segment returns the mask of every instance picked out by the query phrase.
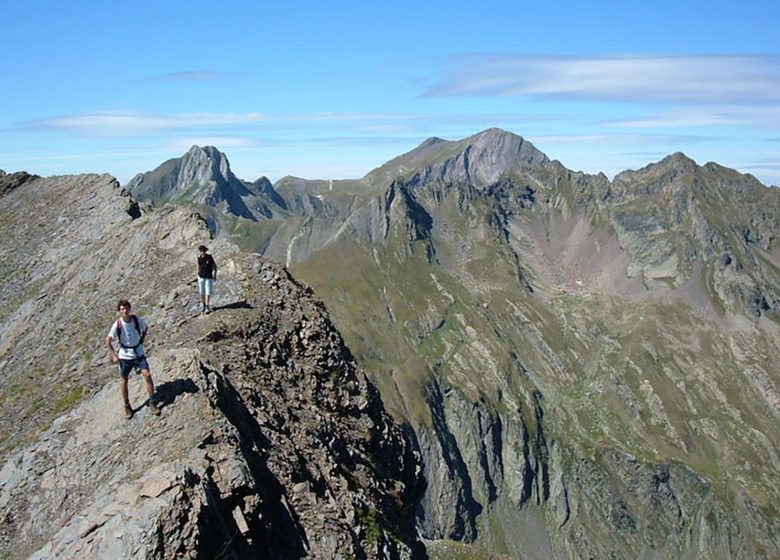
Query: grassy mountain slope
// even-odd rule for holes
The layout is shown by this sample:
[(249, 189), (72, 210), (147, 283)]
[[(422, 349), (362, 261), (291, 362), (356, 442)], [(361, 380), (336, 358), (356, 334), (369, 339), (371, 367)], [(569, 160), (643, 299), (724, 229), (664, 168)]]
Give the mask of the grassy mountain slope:
[[(452, 465), (450, 486), (463, 482), (461, 495), (450, 500), (463, 518), (427, 524), (429, 535), (474, 539), (512, 555), (531, 545), (575, 557), (598, 551), (630, 557), (655, 550), (671, 555), (715, 553), (727, 541), (729, 557), (770, 555), (777, 523), (777, 470), (780, 373), (776, 363), (778, 344), (777, 192), (714, 164), (701, 167), (677, 154), (647, 169), (618, 176), (615, 180), (572, 173), (555, 162), (511, 171), (492, 184), (408, 181), (387, 188), (406, 193), (405, 208), (387, 206), (385, 236), (342, 236), (292, 269), (320, 293), (352, 348), (375, 376), (392, 411), (441, 444), (431, 446), (428, 461)], [(657, 480), (668, 480), (668, 469), (677, 470), (678, 480), (696, 481), (700, 494), (686, 497), (682, 488), (661, 491)], [(651, 470), (657, 478), (637, 496), (630, 492), (632, 468)], [(674, 516), (659, 525), (652, 521), (675, 503)], [(439, 145), (435, 160), (421, 166), (431, 168), (442, 162)], [(545, 527), (542, 539), (531, 527)], [(600, 481), (607, 490), (593, 494)], [(550, 493), (557, 476), (558, 495)], [(697, 537), (684, 536), (683, 525)], [(431, 492), (445, 492), (433, 482)]]

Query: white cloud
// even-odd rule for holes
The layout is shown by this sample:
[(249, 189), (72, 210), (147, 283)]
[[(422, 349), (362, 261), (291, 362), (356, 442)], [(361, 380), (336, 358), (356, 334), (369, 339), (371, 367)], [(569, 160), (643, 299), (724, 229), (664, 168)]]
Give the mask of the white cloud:
[(170, 129), (183, 129), (197, 127), (253, 123), (268, 120), (265, 115), (258, 113), (189, 113), (166, 115), (156, 115), (134, 112), (99, 112), (57, 117), (45, 118), (22, 122), (17, 125), (17, 129), (25, 131), (52, 131), (71, 132), (99, 136), (118, 136)]
[(194, 145), (201, 146), (214, 146), (222, 150), (229, 148), (250, 148), (259, 147), (259, 143), (249, 138), (230, 136), (197, 136), (178, 139), (166, 146), (165, 149), (173, 151), (186, 151)]
[(597, 123), (608, 127), (627, 128), (710, 127), (717, 126), (744, 126), (761, 129), (774, 129), (780, 126), (780, 106), (774, 105), (768, 106), (752, 104), (747, 104), (743, 106), (726, 105), (714, 107), (710, 106), (686, 106), (682, 108), (641, 117), (607, 121)]
[(745, 119), (730, 118), (722, 116), (698, 117), (693, 117), (685, 115), (674, 116), (646, 118), (608, 122), (606, 125), (621, 128), (657, 128), (680, 127), (696, 127), (719, 126), (744, 125), (750, 125), (749, 121)]
[(734, 102), (773, 103), (780, 101), (780, 57), (764, 55), (716, 55), (567, 57), (520, 55), (466, 55), (456, 59), (456, 65), (437, 83), (425, 93), (426, 97), (467, 95), (472, 96), (531, 96), (553, 98), (613, 101), (722, 103)]

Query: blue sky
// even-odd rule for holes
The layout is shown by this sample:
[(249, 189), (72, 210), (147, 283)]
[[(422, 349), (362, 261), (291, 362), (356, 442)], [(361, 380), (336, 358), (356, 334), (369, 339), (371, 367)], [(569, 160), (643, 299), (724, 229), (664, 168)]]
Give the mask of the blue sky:
[(259, 177), (356, 178), (432, 136), (455, 140), (494, 126), (519, 134), (571, 169), (609, 174), (643, 166), (680, 150), (701, 164), (712, 161), (752, 174), (765, 183), (780, 185), (780, 13), (777, 1), (655, 1), (527, 2), (522, 0), (365, 2), (339, 1), (274, 2), (177, 0), (135, 2), (2, 0), (3, 50), (0, 60), (0, 169), (45, 175), (108, 171), (123, 182), (185, 152), (192, 144), (213, 145), (227, 154), (235, 174), (250, 181)]

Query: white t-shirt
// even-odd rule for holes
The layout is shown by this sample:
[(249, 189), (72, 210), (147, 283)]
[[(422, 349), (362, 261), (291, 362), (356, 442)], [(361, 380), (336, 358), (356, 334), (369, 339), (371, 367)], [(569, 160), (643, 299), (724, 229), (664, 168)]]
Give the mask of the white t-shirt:
[[(108, 334), (113, 340), (119, 343), (118, 357), (125, 360), (143, 356), (145, 355), (143, 346), (139, 346), (134, 350), (132, 347), (138, 344), (140, 340), (141, 334), (136, 330), (134, 322), (131, 317), (130, 322), (126, 322), (120, 318), (121, 324), (121, 340), (118, 340), (118, 336), (117, 321), (114, 321)], [(147, 323), (142, 318), (138, 317), (138, 323), (141, 331), (146, 331), (148, 327)]]

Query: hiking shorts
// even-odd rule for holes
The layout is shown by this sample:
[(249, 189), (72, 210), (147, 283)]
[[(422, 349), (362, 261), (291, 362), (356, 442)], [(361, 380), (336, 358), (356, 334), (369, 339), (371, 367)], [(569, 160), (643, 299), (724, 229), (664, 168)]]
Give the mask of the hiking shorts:
[(139, 373), (146, 370), (147, 371), (150, 369), (145, 356), (142, 356), (131, 359), (120, 359), (118, 364), (120, 375), (126, 379), (134, 368)]
[(198, 277), (198, 290), (201, 295), (206, 295), (211, 296), (213, 291), (213, 279), (207, 278)]

